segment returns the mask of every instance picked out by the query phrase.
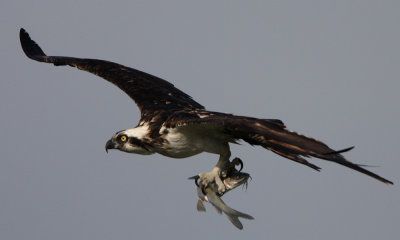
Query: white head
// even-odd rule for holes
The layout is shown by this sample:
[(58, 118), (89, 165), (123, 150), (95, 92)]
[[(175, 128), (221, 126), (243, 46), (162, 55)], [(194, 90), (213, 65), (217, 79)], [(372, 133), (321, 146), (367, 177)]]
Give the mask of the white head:
[(135, 128), (126, 130), (120, 131), (114, 134), (110, 140), (106, 144), (105, 146), (107, 153), (109, 149), (117, 149), (124, 152), (133, 153), (144, 155), (148, 155), (154, 153), (152, 150), (152, 146), (149, 142), (144, 139), (148, 131), (147, 126), (140, 126)]

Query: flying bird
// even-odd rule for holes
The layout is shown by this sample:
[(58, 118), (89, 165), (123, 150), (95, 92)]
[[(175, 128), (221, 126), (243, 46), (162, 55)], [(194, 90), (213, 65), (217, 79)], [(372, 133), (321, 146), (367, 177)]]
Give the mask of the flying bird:
[(57, 66), (68, 65), (94, 74), (105, 79), (118, 87), (128, 95), (136, 103), (140, 110), (141, 117), (136, 127), (117, 132), (107, 142), (105, 146), (106, 150), (117, 149), (124, 152), (148, 155), (156, 153), (173, 158), (186, 158), (204, 152), (218, 154), (219, 158), (217, 164), (211, 171), (198, 174), (204, 187), (211, 183), (217, 184), (219, 192), (225, 192), (225, 186), (221, 180), (221, 176), (226, 175), (226, 171), (232, 167), (229, 160), (231, 155), (229, 144), (242, 140), (252, 145), (258, 145), (284, 157), (319, 171), (319, 167), (307, 161), (306, 158), (313, 157), (337, 163), (367, 175), (387, 184), (393, 184), (392, 182), (364, 168), (345, 159), (341, 153), (350, 150), (351, 148), (335, 151), (322, 142), (289, 130), (280, 119), (261, 119), (218, 112), (208, 111), (191, 97), (177, 88), (172, 84), (162, 79), (144, 72), (115, 63), (103, 60), (57, 56), (47, 56), (39, 46), (32, 40), (27, 32), (20, 28), (20, 38), (22, 48), (27, 57), (40, 62), (51, 63)]

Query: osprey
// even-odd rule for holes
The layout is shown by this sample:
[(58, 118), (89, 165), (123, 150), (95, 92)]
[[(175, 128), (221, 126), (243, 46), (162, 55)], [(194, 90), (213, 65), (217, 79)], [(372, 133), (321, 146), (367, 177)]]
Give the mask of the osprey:
[(385, 183), (392, 184), (392, 182), (345, 159), (341, 154), (351, 148), (335, 151), (320, 141), (288, 130), (281, 120), (273, 119), (260, 119), (217, 112), (208, 111), (200, 104), (168, 82), (150, 74), (115, 63), (103, 60), (56, 56), (47, 56), (39, 46), (33, 41), (25, 30), (20, 29), (20, 38), (22, 49), (29, 58), (41, 62), (51, 63), (57, 66), (68, 65), (94, 74), (112, 83), (118, 87), (133, 99), (140, 109), (141, 115), (140, 121), (136, 127), (115, 133), (105, 145), (106, 150), (115, 149), (129, 153), (148, 155), (156, 153), (173, 158), (186, 158), (204, 152), (219, 154), (219, 159), (215, 167), (209, 172), (198, 173), (204, 187), (211, 183), (216, 183), (220, 192), (225, 192), (225, 186), (221, 180), (221, 178), (231, 166), (230, 158), (231, 154), (229, 144), (241, 140), (253, 145), (259, 145), (284, 157), (317, 170), (321, 169), (304, 158), (314, 157), (334, 162), (365, 174)]

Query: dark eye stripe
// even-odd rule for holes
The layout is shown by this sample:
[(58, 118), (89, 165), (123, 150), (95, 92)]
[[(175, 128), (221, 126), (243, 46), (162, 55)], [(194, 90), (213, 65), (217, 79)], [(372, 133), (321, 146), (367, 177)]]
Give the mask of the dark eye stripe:
[(148, 151), (150, 150), (147, 148), (152, 146), (148, 143), (146, 143), (135, 137), (129, 137), (128, 139), (129, 143), (133, 144), (134, 145), (138, 146)]

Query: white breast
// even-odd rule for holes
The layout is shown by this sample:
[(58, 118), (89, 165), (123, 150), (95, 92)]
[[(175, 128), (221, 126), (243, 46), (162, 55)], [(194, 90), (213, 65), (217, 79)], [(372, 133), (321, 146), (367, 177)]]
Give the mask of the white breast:
[[(183, 158), (192, 156), (198, 154), (202, 152), (207, 152), (219, 154), (223, 151), (223, 141), (218, 140), (210, 135), (198, 130), (197, 128), (192, 128), (188, 127), (182, 128), (168, 128), (162, 127), (160, 130), (160, 134), (164, 134), (164, 138), (167, 142), (160, 149), (156, 151), (161, 154), (165, 155), (169, 157), (178, 158)], [(165, 135), (166, 131), (167, 129), (168, 133)]]

